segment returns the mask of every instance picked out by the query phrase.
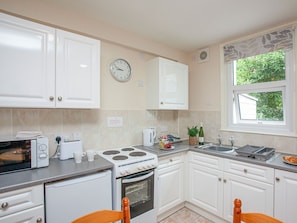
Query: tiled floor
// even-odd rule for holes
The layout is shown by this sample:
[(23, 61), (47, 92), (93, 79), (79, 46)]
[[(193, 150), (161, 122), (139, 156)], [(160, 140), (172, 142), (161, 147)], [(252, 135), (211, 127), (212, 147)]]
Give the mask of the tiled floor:
[(181, 209), (165, 219), (159, 222), (160, 223), (214, 223), (209, 220), (198, 214), (186, 208), (183, 208)]

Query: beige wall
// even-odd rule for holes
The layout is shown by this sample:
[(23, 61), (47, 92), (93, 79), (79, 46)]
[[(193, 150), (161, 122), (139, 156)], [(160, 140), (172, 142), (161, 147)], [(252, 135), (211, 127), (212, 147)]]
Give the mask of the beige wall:
[(43, 23), (52, 26), (88, 35), (98, 39), (126, 46), (144, 52), (150, 53), (154, 55), (158, 55), (180, 61), (181, 62), (186, 62), (186, 53), (180, 51), (146, 39), (132, 34), (95, 20), (90, 17), (83, 16), (78, 12), (69, 11), (67, 8), (59, 8), (50, 2), (52, 1), (28, 0), (1, 0), (0, 5), (0, 10), (12, 14)]
[[(170, 133), (178, 135), (178, 111), (168, 111), (158, 112), (145, 110), (145, 102), (146, 86), (145, 73), (146, 61), (158, 55), (175, 60), (186, 62), (186, 53), (164, 46), (96, 22), (89, 18), (79, 16), (78, 14), (70, 12), (64, 9), (55, 8), (48, 3), (40, 4), (40, 1), (31, 0), (25, 1), (10, 1), (1, 1), (0, 8), (7, 13), (15, 15), (56, 27), (88, 35), (101, 40), (101, 109), (97, 110), (63, 109), (11, 109), (13, 108), (0, 109), (0, 135), (13, 136), (19, 131), (24, 130), (41, 130), (45, 136), (49, 137), (51, 154), (55, 152), (55, 146), (54, 139), (56, 134), (69, 135), (76, 132), (81, 133), (84, 147), (84, 149), (94, 148), (101, 149), (133, 145), (142, 144), (142, 129), (148, 127), (157, 127), (158, 135)], [(121, 83), (114, 80), (109, 73), (109, 65), (115, 58), (124, 58), (130, 62), (132, 69), (132, 77), (129, 82)], [(123, 117), (123, 126), (119, 128), (113, 128), (107, 127), (107, 117)]]
[(219, 45), (214, 45), (209, 47), (209, 60), (202, 63), (198, 63), (198, 50), (188, 55), (188, 59), (190, 78), (189, 86), (190, 110), (201, 111), (220, 111), (220, 63), (219, 65), (220, 58), (219, 49)]
[(209, 53), (210, 57), (208, 62), (202, 63), (198, 63), (196, 58), (197, 56), (197, 51), (193, 52), (188, 55), (188, 63), (190, 67), (190, 80), (189, 84), (190, 88), (189, 90), (190, 96), (190, 112), (179, 112), (179, 127), (180, 132), (192, 123), (198, 124), (203, 120), (206, 136), (206, 141), (217, 142), (217, 137), (219, 133), (223, 138), (223, 144), (230, 144), (229, 140), (230, 136), (235, 136), (235, 146), (242, 146), (247, 144), (264, 146), (276, 148), (280, 152), (297, 153), (297, 137), (291, 136), (269, 135), (238, 132), (222, 130), (221, 127), (221, 108), (220, 104), (221, 100), (220, 73), (220, 44), (215, 44), (209, 47)]
[[(198, 125), (202, 120), (204, 124), (206, 141), (215, 141), (218, 134), (223, 135), (223, 143), (229, 144), (228, 139), (233, 134), (236, 139), (236, 145), (242, 145), (249, 144), (270, 146), (284, 152), (297, 153), (296, 137), (276, 136), (234, 132), (220, 131), (220, 124), (221, 117), (220, 108), (220, 66), (219, 43), (209, 46), (210, 58), (208, 62), (198, 64), (197, 52), (186, 53), (168, 47), (105, 25), (90, 18), (83, 17), (76, 13), (70, 12), (65, 9), (55, 8), (48, 1), (30, 0), (1, 0), (0, 9), (13, 14), (42, 22), (46, 24), (91, 36), (102, 40), (101, 57), (101, 109), (97, 110), (62, 109), (14, 109), (8, 108), (0, 109), (0, 135), (14, 136), (17, 131), (24, 130), (40, 130), (50, 138), (50, 150), (53, 155), (55, 148), (54, 137), (57, 133), (66, 134), (77, 132), (82, 134), (84, 149), (92, 148), (101, 149), (133, 145), (142, 144), (142, 128), (156, 126), (158, 135), (169, 133), (177, 135), (183, 138), (187, 138), (186, 126)], [(145, 79), (145, 61), (157, 55), (184, 62), (189, 65), (189, 111), (145, 111), (145, 103), (146, 86)], [(119, 57), (126, 58), (132, 65), (132, 79), (126, 83), (118, 83), (110, 76), (108, 68), (111, 61)], [(107, 127), (107, 117), (119, 116), (123, 117), (123, 127), (117, 128)]]

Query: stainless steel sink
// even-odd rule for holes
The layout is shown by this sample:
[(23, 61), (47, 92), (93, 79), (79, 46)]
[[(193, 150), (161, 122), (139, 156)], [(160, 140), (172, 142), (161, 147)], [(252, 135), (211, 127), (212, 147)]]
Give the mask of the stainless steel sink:
[(226, 153), (230, 153), (234, 152), (234, 148), (225, 146), (209, 145), (206, 145), (199, 147), (204, 150), (215, 151), (215, 152)]

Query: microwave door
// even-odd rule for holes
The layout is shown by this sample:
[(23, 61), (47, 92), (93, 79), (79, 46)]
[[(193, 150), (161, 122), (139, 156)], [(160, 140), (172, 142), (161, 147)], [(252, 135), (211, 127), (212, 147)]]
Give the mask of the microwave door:
[(31, 148), (30, 141), (17, 141), (13, 142), (0, 142), (0, 174), (8, 172), (31, 168)]

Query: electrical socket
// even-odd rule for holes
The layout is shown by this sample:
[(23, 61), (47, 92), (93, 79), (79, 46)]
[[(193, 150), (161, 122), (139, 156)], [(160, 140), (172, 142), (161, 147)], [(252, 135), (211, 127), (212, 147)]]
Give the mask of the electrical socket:
[(82, 138), (82, 134), (79, 132), (75, 132), (71, 135), (73, 135), (73, 140), (81, 140)]
[(60, 144), (63, 140), (63, 138), (62, 133), (55, 133), (54, 136), (54, 141), (57, 145), (58, 144), (56, 138), (59, 137), (61, 138)]
[(64, 142), (69, 141), (71, 141), (72, 140), (71, 133), (64, 133), (62, 137)]
[(54, 136), (54, 140), (57, 144), (56, 138), (58, 137), (62, 138), (61, 139), (60, 143), (66, 141), (71, 140), (70, 134), (66, 133), (62, 134), (64, 133), (55, 133)]
[(80, 140), (82, 139), (82, 135), (81, 132), (74, 132), (72, 133), (55, 133), (54, 135), (54, 139), (55, 143), (57, 143), (56, 138), (59, 137), (61, 138), (61, 141), (59, 142), (62, 142), (74, 140)]

